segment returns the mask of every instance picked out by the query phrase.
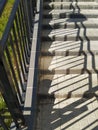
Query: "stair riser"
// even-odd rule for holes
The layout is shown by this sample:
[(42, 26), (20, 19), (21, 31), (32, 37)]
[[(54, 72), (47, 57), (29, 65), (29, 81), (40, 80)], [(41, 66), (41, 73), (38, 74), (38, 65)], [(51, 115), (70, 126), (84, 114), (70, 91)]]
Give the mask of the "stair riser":
[[(58, 89), (57, 92), (55, 92), (48, 94), (45, 92), (41, 92), (41, 90), (39, 91), (40, 95), (43, 95), (43, 99), (45, 99), (45, 98), (49, 100), (50, 98), (52, 100), (54, 98), (58, 99), (62, 99), (63, 97), (63, 99), (74, 98), (80, 98), (78, 97), (83, 98), (84, 98), (88, 99), (94, 97), (95, 95), (98, 96), (98, 91), (97, 93), (90, 91), (89, 90), (86, 94), (86, 91), (82, 92), (73, 92), (76, 90), (74, 90), (71, 92), (66, 92), (64, 89), (64, 87), (62, 91), (64, 90), (65, 91), (60, 93)], [(45, 100), (40, 103), (45, 103), (46, 105), (47, 101), (47, 100)], [(82, 87), (83, 87), (83, 86), (82, 85)], [(89, 88), (89, 87), (88, 86), (88, 88)], [(49, 102), (50, 101), (48, 101), (48, 102)]]
[[(70, 28), (74, 29), (73, 28), (75, 29), (76, 28), (83, 28), (83, 26), (81, 24), (77, 25), (79, 24), (75, 25), (75, 23), (71, 24), (65, 24), (67, 23), (63, 24), (58, 24), (60, 23), (56, 24), (50, 24), (52, 25), (45, 24), (41, 27), (44, 27), (42, 28), (47, 30), (50, 29), (57, 29), (62, 28), (63, 29), (68, 28), (72, 29)], [(91, 23), (93, 24), (82, 24), (87, 28), (98, 28), (98, 24), (97, 23), (95, 27), (95, 24)]]
[[(70, 2), (70, 0), (44, 0), (44, 2)], [(97, 0), (95, 0), (78, 0), (78, 2), (93, 2)], [(77, 0), (72, 0), (75, 1)]]
[(85, 40), (89, 42), (89, 40), (95, 41), (93, 40), (98, 40), (98, 36), (93, 36), (95, 37), (91, 36), (89, 37), (88, 35), (88, 38), (80, 36), (75, 36), (77, 37), (72, 36), (74, 37), (70, 36), (59, 36), (55, 37), (57, 36), (49, 37), (42, 36), (42, 41), (74, 41), (81, 40), (79, 41)]
[(62, 43), (61, 41), (59, 42), (58, 40), (58, 44), (54, 43), (49, 44), (49, 42), (42, 43), (41, 51), (41, 55), (44, 56), (77, 56), (82, 55), (86, 54), (84, 55), (89, 55), (93, 54), (94, 55), (98, 55), (98, 49), (97, 51), (98, 46), (97, 41), (95, 44), (93, 40), (91, 43), (89, 43), (86, 41), (80, 42), (82, 41), (77, 42), (69, 41), (67, 43), (65, 42)]
[(80, 74), (78, 75), (85, 74), (96, 74), (96, 71), (94, 70), (80, 69), (72, 69), (74, 70), (70, 69), (64, 70), (66, 69), (59, 70), (55, 70), (49, 71), (40, 69), (40, 74), (63, 74), (67, 75), (72, 74)]
[[(45, 52), (41, 52), (41, 55), (44, 56), (79, 56), (84, 54), (85, 52), (85, 56), (86, 55), (90, 54), (90, 52), (86, 50), (82, 50), (78, 49), (75, 51), (68, 50), (66, 51), (57, 51)], [(98, 55), (97, 51), (92, 51), (93, 56), (94, 55)]]
[[(42, 96), (43, 94), (44, 100), (46, 95), (48, 99), (49, 98), (63, 98), (80, 97), (89, 98), (94, 96), (97, 95), (98, 95), (98, 91), (96, 91), (97, 87), (96, 85), (97, 81), (97, 74), (90, 74), (92, 75), (86, 74), (79, 75), (77, 74), (66, 75), (62, 74), (53, 74), (55, 75), (43, 74), (45, 75), (41, 75), (41, 80), (40, 78), (41, 83), (40, 85), (39, 92)], [(91, 90), (90, 88), (89, 84), (92, 84)], [(46, 86), (46, 82), (47, 83), (49, 87)], [(45, 88), (43, 92), (43, 87)]]
[(98, 66), (97, 61), (98, 55), (93, 56), (91, 55), (87, 55), (83, 54), (85, 55), (75, 56), (42, 56), (39, 63), (40, 67), (41, 68), (39, 68), (41, 72), (43, 72), (47, 74), (51, 73), (56, 74), (82, 74), (87, 73), (89, 74), (98, 72)]
[[(46, 10), (51, 9), (74, 9), (76, 7), (68, 5), (64, 4), (66, 5), (63, 5), (59, 4), (61, 5), (56, 5), (52, 4), (54, 5), (45, 5), (42, 7)], [(90, 6), (86, 5), (79, 5), (79, 9), (98, 9), (98, 5), (92, 6), (94, 5), (88, 5)]]
[[(76, 18), (74, 19), (78, 18), (76, 19), (81, 19), (81, 15), (76, 15), (63, 13), (61, 14), (57, 13), (59, 14), (47, 14), (49, 15), (43, 14), (43, 18), (49, 18), (54, 19), (67, 18), (71, 19), (72, 18)], [(87, 18), (98, 18), (98, 14), (84, 14), (86, 15), (82, 17), (85, 17), (85, 21)]]

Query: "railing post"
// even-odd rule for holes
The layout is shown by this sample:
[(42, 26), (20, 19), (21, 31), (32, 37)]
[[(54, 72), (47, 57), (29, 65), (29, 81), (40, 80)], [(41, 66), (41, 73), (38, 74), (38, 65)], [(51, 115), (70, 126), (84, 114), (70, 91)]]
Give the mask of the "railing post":
[(29, 10), (28, 12), (29, 8), (28, 10), (28, 4), (27, 0), (24, 0), (24, 12), (25, 10), (24, 14), (25, 12), (25, 17), (28, 30), (29, 35), (29, 39), (31, 36), (31, 23), (29, 15)]
[(36, 0), (31, 1), (33, 0), (25, 0), (24, 3), (25, 13), (27, 20), (28, 18), (27, 22), (29, 30), (29, 33), (31, 33), (32, 29), (31, 31), (32, 27), (33, 18), (36, 12)]
[(34, 15), (37, 11), (37, 6), (36, 8), (37, 4), (36, 6), (37, 0), (33, 0), (33, 13)]
[(17, 98), (17, 93), (14, 92), (14, 88), (11, 88), (15, 86), (11, 86), (10, 83), (9, 78), (8, 80), (9, 73), (7, 72), (6, 71), (3, 63), (1, 59), (0, 60), (0, 90), (6, 103), (8, 108), (15, 123), (17, 128), (19, 128), (21, 124), (23, 125), (25, 124), (24, 115), (23, 117), (21, 109), (19, 103), (19, 102)]

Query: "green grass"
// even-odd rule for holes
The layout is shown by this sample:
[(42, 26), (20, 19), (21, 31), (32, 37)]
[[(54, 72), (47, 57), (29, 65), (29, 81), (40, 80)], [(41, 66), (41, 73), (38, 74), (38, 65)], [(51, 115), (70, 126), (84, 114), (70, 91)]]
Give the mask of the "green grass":
[(1, 110), (6, 107), (6, 105), (0, 93), (0, 110)]
[[(12, 121), (11, 116), (9, 112), (7, 107), (6, 106), (5, 102), (1, 94), (0, 95), (0, 113), (4, 119), (4, 121), (8, 127), (9, 129), (11, 124)], [(3, 130), (2, 126), (1, 128), (0, 126), (0, 130)]]
[(15, 0), (7, 0), (7, 2), (5, 6), (1, 16), (0, 19), (0, 40), (4, 31), (9, 18), (10, 14), (11, 11)]

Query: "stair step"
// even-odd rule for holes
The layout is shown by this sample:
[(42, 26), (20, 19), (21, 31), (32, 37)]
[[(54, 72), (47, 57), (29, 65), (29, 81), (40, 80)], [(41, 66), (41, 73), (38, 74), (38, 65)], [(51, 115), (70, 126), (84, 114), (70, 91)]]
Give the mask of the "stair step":
[(80, 10), (82, 11), (76, 10), (74, 13), (74, 10), (70, 9), (72, 10), (63, 9), (59, 10), (61, 9), (57, 10), (56, 9), (54, 10), (47, 10), (43, 11), (43, 18), (52, 18), (56, 19), (65, 18), (69, 18), (70, 21), (70, 18), (80, 18), (86, 20), (88, 19), (86, 18), (98, 18), (98, 10), (96, 9), (92, 9), (94, 10), (90, 9), (89, 8), (89, 12), (88, 9)]
[(82, 9), (98, 9), (98, 3), (94, 2), (81, 2), (71, 1), (73, 2), (69, 1), (71, 2), (44, 2), (43, 5), (44, 9), (75, 9), (73, 8)]
[(56, 98), (63, 98), (80, 97), (84, 97), (89, 98), (96, 95), (97, 97), (98, 95), (98, 88), (97, 90), (98, 84), (98, 75), (96, 74), (80, 74), (82, 75), (76, 74), (69, 74), (71, 75), (59, 74), (50, 75), (46, 74), (48, 75), (42, 75), (40, 79), (39, 89), (38, 93), (39, 93), (45, 97), (46, 94), (47, 96), (46, 95), (47, 99), (49, 96), (51, 99)]
[(91, 40), (98, 40), (98, 34), (97, 36), (98, 32), (98, 29), (96, 28), (97, 29), (89, 28), (85, 29), (87, 28), (79, 28), (81, 29), (75, 28), (77, 29), (61, 29), (47, 30), (43, 30), (42, 34), (42, 38), (44, 42), (45, 40), (48, 41), (55, 41), (53, 40), (58, 41), (73, 41), (71, 40), (75, 41), (79, 40), (83, 41), (81, 40), (87, 40), (89, 42)]
[(98, 26), (98, 19), (94, 18), (90, 18), (85, 21), (84, 19), (69, 19), (65, 18), (67, 19), (59, 19), (53, 20), (55, 19), (51, 20), (53, 19), (44, 19), (43, 22), (43, 29), (52, 29), (67, 28), (85, 28), (83, 27), (88, 28), (97, 28)]
[[(44, 2), (70, 2), (72, 0), (44, 0)], [(78, 3), (79, 2), (96, 2), (98, 0), (77, 0)], [(76, 1), (76, 0), (73, 0), (73, 2)]]
[(41, 49), (41, 54), (45, 56), (52, 55), (59, 56), (74, 55), (78, 55), (84, 53), (86, 54), (91, 53), (95, 55), (95, 54), (98, 55), (98, 41), (90, 41), (90, 43), (89, 43), (86, 41), (81, 41), (83, 42), (79, 41), (55, 41), (53, 42), (42, 42)]
[(43, 99), (45, 100), (38, 100), (40, 101), (38, 109), (39, 109), (37, 120), (37, 128), (36, 130), (70, 130), (86, 130), (84, 129), (93, 130), (97, 130), (98, 126), (98, 121), (97, 123), (98, 117), (98, 102), (96, 97), (94, 97), (89, 99), (83, 98), (75, 98), (63, 99), (65, 98), (59, 99), (49, 100)]
[(38, 70), (39, 68), (38, 90), (37, 92), (38, 102), (36, 130), (66, 130), (87, 130), (85, 129), (93, 130), (98, 129), (98, 70), (98, 0), (44, 0), (43, 7), (43, 20), (41, 24), (42, 25), (41, 40), (41, 51), (39, 59)]
[(92, 56), (94, 55), (82, 55), (80, 56), (42, 56), (40, 60), (40, 69), (42, 72), (42, 73), (46, 72), (44, 73), (49, 73), (49, 72), (57, 74), (75, 74), (90, 73), (94, 73), (98, 72), (98, 65), (97, 61), (98, 59), (98, 55)]

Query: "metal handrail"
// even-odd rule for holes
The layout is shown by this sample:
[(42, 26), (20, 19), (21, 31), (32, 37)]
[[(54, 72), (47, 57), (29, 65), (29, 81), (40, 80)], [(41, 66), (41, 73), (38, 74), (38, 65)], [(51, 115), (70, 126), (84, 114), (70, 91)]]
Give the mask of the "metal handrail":
[[(16, 0), (14, 4), (6, 27), (0, 42), (0, 91), (5, 101), (10, 113), (12, 118), (15, 123), (17, 128), (21, 127), (21, 126), (25, 125), (25, 121), (24, 117), (22, 113), (22, 106), (24, 103), (24, 97), (26, 89), (26, 85), (28, 72), (29, 61), (30, 57), (31, 37), (31, 31), (33, 26), (32, 26), (34, 15), (35, 5), (33, 2), (35, 1), (27, 0)], [(28, 3), (29, 1), (30, 3), (30, 4)]]

